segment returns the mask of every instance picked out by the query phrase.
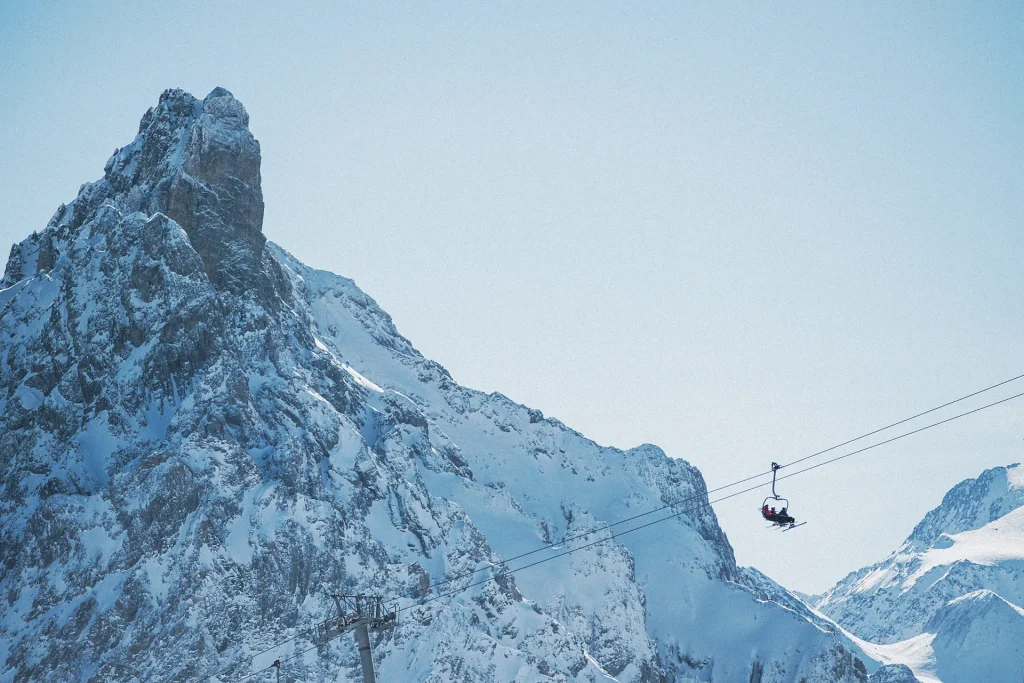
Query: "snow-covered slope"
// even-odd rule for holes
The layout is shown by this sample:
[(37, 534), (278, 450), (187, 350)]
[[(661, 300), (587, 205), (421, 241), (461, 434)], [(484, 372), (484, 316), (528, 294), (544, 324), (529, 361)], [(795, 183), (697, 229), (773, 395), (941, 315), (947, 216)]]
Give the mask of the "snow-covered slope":
[(949, 602), (933, 615), (926, 627), (926, 632), (936, 634), (931, 644), (936, 659), (936, 673), (945, 683), (958, 683), (979, 680), (979, 676), (994, 683), (1005, 681), (1024, 681), (1024, 610), (1007, 602), (991, 591), (979, 590), (967, 594)]
[(945, 496), (940, 506), (929, 512), (900, 548), (884, 561), (849, 575), (813, 603), (815, 607), (858, 637), (883, 648), (864, 647), (882, 660), (906, 662), (922, 679), (956, 683), (980, 680), (1019, 683), (1024, 677), (1020, 643), (1024, 642), (1024, 613), (1019, 606), (1024, 604), (1024, 468), (1020, 464), (986, 470), (980, 477), (961, 482)]
[[(0, 564), (0, 680), (49, 681), (195, 679), (226, 668), (215, 680), (230, 681), (311, 646), (308, 626), (333, 613), (332, 592), (413, 596), (428, 582), (467, 590), (405, 611), (397, 628), (375, 635), (374, 652), (381, 681), (677, 681), (829, 683), (865, 681), (865, 667), (842, 634), (764, 576), (738, 567), (712, 510), (700, 507), (662, 524), (521, 572), (503, 573), (500, 560), (632, 514), (706, 495), (698, 470), (648, 444), (625, 452), (599, 446), (557, 421), (498, 395), (467, 390), (400, 336), (387, 315), (349, 280), (305, 266), (263, 238), (259, 148), (242, 105), (220, 87), (201, 101), (182, 91), (167, 91), (145, 117), (135, 140), (110, 158), (103, 179), (89, 184), (46, 227), (13, 248), (0, 291)], [(344, 638), (284, 663), (282, 680), (359, 681), (353, 644)], [(471, 577), (465, 571), (490, 563), (491, 569)], [(287, 635), (296, 639), (261, 653)]]

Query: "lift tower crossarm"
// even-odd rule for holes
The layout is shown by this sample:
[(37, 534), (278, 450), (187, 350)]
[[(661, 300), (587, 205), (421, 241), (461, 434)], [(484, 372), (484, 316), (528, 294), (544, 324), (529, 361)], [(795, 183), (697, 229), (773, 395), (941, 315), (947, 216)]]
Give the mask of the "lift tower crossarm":
[(372, 648), (369, 637), (369, 630), (378, 631), (393, 627), (397, 620), (398, 611), (393, 606), (385, 605), (381, 596), (331, 594), (338, 610), (338, 616), (316, 624), (314, 631), (317, 642), (326, 642), (337, 637), (346, 632), (353, 631), (359, 652), (364, 683), (376, 683), (375, 673), (372, 658)]

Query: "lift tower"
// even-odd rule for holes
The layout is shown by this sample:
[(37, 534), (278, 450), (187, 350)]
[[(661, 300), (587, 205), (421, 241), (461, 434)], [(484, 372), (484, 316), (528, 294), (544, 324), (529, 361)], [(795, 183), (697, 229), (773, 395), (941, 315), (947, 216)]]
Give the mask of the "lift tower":
[(397, 610), (384, 604), (384, 598), (377, 596), (331, 594), (338, 610), (338, 617), (315, 624), (315, 636), (318, 642), (326, 642), (353, 630), (360, 656), (364, 683), (376, 683), (375, 673), (373, 665), (369, 630), (379, 631), (393, 627), (397, 620)]

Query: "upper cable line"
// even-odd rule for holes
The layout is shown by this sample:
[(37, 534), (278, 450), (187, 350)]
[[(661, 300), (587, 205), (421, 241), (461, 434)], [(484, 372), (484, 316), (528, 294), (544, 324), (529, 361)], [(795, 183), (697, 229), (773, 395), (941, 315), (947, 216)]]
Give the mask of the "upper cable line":
[[(415, 601), (396, 611), (401, 613), (456, 595), (474, 587), (496, 580), (499, 576), (512, 574), (577, 552), (703, 508), (765, 487), (773, 483), (769, 480), (711, 500), (710, 495), (775, 473), (773, 468), (711, 489), (682, 498), (678, 501), (565, 537), (557, 543), (549, 543), (532, 550), (495, 562), (488, 563), (471, 570), (462, 572), (430, 586), (431, 591), (486, 570), (504, 570), (499, 573), (461, 587), (429, 597), (410, 595), (398, 596)], [(778, 470), (789, 468), (918, 418), (935, 412), (1023, 378), (1021, 374), (870, 431), (827, 448), (778, 466)], [(779, 480), (787, 479), (873, 449), (1024, 396), (1022, 392), (898, 435), (873, 444), (778, 477)], [(673, 510), (672, 514), (620, 531), (614, 532), (597, 540), (515, 568), (506, 569), (510, 563), (547, 550), (555, 550), (566, 544), (666, 510)], [(305, 633), (299, 633), (274, 644), (248, 658), (252, 659), (305, 636)], [(284, 662), (316, 649), (319, 644), (276, 661)], [(273, 665), (249, 674), (237, 680), (242, 681), (274, 668)], [(235, 665), (232, 665), (200, 679), (205, 680), (224, 673)], [(679, 505), (696, 500), (700, 501), (679, 511)]]
[[(714, 500), (703, 500), (678, 511), (678, 504), (667, 506), (629, 518), (633, 519), (669, 508), (675, 510), (672, 514), (619, 531), (591, 542), (512, 569), (505, 569), (506, 565), (514, 558), (486, 565), (491, 569), (504, 569), (500, 573), (438, 595), (423, 599), (398, 609), (397, 613), (427, 606), (431, 603), (452, 597), (472, 588), (494, 581), (503, 576), (507, 576), (575, 553), (616, 539), (626, 535), (684, 515), (712, 505), (771, 485), (769, 480), (720, 497)], [(930, 424), (865, 447), (827, 460), (778, 477), (778, 480), (791, 478), (850, 457), (955, 420), (1010, 401), (1024, 396), (1024, 391), (985, 405)], [(276, 660), (277, 664), (299, 657), (319, 648), (345, 634), (339, 634), (312, 646)], [(242, 676), (237, 681), (244, 681), (275, 668), (275, 664)], [(605, 525), (595, 530), (605, 530), (629, 520), (621, 520), (613, 525)], [(807, 460), (806, 457), (778, 468), (788, 467)], [(283, 641), (278, 646), (295, 640), (300, 636), (296, 636)], [(475, 571), (461, 574), (462, 579), (475, 573)], [(588, 534), (578, 534), (574, 539), (580, 538)], [(738, 482), (717, 489), (729, 488)], [(516, 557), (525, 557), (533, 552), (523, 554)], [(450, 584), (455, 578), (445, 581)], [(755, 475), (749, 479), (764, 475)], [(545, 545), (544, 549), (552, 548)]]
[[(678, 512), (610, 535), (588, 544), (564, 551), (555, 555), (506, 571), (511, 574), (578, 551), (654, 525), (680, 516), (694, 510), (772, 485), (773, 481), (766, 481), (713, 500), (703, 501)], [(921, 432), (1024, 396), (1024, 392), (1019, 393), (896, 436), (778, 477), (778, 480), (788, 479)], [(400, 608), (399, 612), (425, 605), (440, 598), (454, 595), (475, 586), (494, 580), (496, 575), (464, 587)], [(608, 525), (595, 529), (602, 531), (630, 520), (662, 510), (678, 508), (678, 504), (669, 505)], [(515, 558), (491, 564), (488, 568), (503, 568)], [(802, 458), (777, 468), (782, 469), (807, 460)], [(578, 539), (595, 532), (594, 530), (571, 537)], [(476, 572), (463, 573), (462, 578), (469, 576)], [(521, 558), (531, 554), (535, 551), (517, 556)], [(727, 485), (714, 490), (726, 488), (732, 485)], [(774, 471), (770, 470), (766, 474), (770, 474)], [(695, 498), (691, 496), (684, 500)]]
[[(705, 494), (695, 494), (685, 497), (674, 503), (655, 508), (608, 524), (603, 524), (564, 538), (557, 543), (549, 543), (494, 563), (489, 563), (461, 573), (432, 585), (433, 589), (496, 567), (563, 545), (567, 543), (671, 508), (687, 501), (722, 491), (774, 473), (772, 469), (768, 470), (707, 490)], [(955, 399), (847, 440), (843, 442), (779, 466), (782, 469), (807, 461), (913, 420), (1023, 378), (1022, 374), (975, 391)], [(416, 599), (416, 595), (404, 595), (408, 599)]]

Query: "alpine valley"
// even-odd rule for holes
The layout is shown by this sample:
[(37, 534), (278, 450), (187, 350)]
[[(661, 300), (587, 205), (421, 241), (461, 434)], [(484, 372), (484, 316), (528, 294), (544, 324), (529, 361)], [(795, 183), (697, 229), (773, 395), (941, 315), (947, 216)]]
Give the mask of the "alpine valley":
[[(332, 593), (379, 595), (402, 607), (396, 626), (371, 632), (375, 668), (381, 682), (864, 683), (911, 683), (911, 671), (864, 641), (899, 643), (934, 631), (928, 646), (952, 673), (965, 647), (1007, 647), (988, 636), (1021, 631), (1019, 558), (980, 559), (1019, 503), (1018, 470), (1005, 470), (983, 494), (972, 489), (928, 517), (894, 559), (843, 581), (817, 604), (856, 638), (753, 569), (739, 567), (706, 497), (705, 483), (697, 469), (649, 444), (625, 451), (600, 446), (564, 425), (503, 396), (466, 389), (397, 332), (389, 316), (350, 280), (306, 266), (264, 237), (259, 148), (244, 107), (219, 87), (203, 99), (169, 89), (143, 118), (136, 138), (109, 158), (102, 179), (85, 185), (43, 228), (12, 248), (0, 293), (0, 679), (12, 681), (328, 681), (361, 682), (358, 652), (350, 636), (316, 644), (311, 626), (336, 614)], [(668, 505), (674, 518), (620, 537), (584, 531)], [(520, 571), (510, 571), (570, 549), (578, 551)], [(554, 548), (510, 563), (502, 561), (546, 545)]]

